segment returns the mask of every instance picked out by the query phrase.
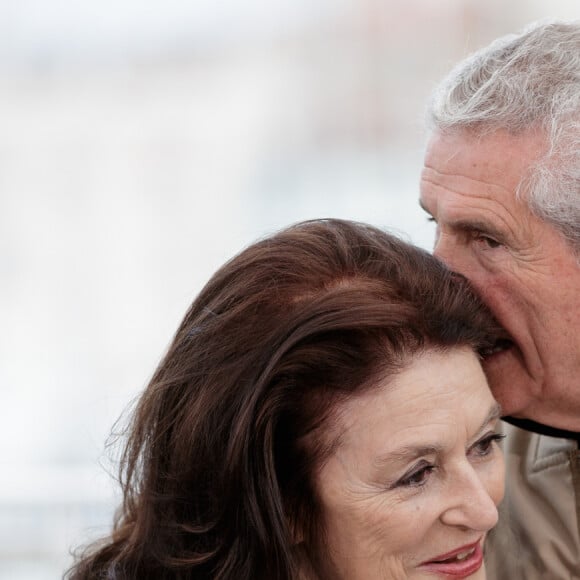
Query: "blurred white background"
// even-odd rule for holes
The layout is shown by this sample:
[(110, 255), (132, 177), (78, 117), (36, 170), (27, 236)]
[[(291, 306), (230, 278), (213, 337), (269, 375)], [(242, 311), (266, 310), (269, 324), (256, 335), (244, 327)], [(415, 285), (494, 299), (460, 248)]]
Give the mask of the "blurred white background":
[(415, 202), (424, 138), (423, 109), (430, 90), (457, 60), (499, 35), (514, 31), (536, 18), (580, 18), (577, 0), (272, 0), (0, 0), (0, 572), (2, 580), (41, 580), (59, 577), (70, 562), (70, 549), (108, 531), (116, 499), (105, 442), (116, 418), (145, 385), (192, 298), (215, 269), (246, 244), (291, 222), (312, 217), (347, 217), (397, 230), (427, 248), (433, 233)]

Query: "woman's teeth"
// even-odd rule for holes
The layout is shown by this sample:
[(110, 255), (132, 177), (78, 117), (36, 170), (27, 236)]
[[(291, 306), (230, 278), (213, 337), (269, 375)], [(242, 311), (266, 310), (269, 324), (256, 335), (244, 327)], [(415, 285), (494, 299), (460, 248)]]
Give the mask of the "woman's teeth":
[(466, 551), (459, 554), (454, 558), (459, 561), (464, 560), (473, 554), (475, 550), (475, 548), (473, 548), (471, 549)]
[(475, 551), (475, 547), (474, 547), (470, 549), (459, 553), (453, 557), (442, 561), (439, 562), (441, 563), (449, 563), (458, 561), (462, 561), (473, 555)]

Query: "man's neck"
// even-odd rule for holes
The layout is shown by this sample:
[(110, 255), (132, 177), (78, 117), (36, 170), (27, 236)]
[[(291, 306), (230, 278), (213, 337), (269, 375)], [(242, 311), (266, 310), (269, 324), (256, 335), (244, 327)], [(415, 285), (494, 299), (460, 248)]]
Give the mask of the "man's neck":
[(519, 428), (544, 435), (559, 438), (571, 439), (580, 442), (580, 432), (569, 431), (567, 430), (555, 428), (527, 419), (521, 419), (507, 416), (502, 418), (505, 421)]

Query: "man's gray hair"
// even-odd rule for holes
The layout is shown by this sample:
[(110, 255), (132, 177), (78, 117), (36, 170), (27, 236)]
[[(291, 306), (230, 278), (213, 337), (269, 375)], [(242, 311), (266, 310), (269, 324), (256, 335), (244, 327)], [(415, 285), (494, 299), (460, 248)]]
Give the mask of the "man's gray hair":
[(525, 197), (532, 211), (539, 217), (552, 223), (580, 250), (580, 21), (535, 23), (520, 34), (500, 38), (461, 62), (441, 83), (434, 93), (428, 111), (430, 128), (445, 132), (468, 128), (481, 136), (502, 128), (514, 134), (540, 130), (547, 137), (547, 152), (539, 163), (534, 165), (519, 185), (517, 194)]

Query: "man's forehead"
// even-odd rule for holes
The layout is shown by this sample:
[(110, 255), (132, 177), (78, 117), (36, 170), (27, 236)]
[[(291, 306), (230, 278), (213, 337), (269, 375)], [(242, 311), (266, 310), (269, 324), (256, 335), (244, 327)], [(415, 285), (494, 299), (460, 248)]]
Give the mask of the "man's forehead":
[(437, 131), (432, 134), (428, 142), (425, 159), (425, 164), (436, 163), (441, 170), (465, 165), (472, 171), (488, 171), (491, 166), (516, 166), (523, 170), (547, 152), (547, 142), (544, 134), (538, 131), (528, 131), (516, 134), (500, 129), (486, 133), (477, 133), (473, 131), (464, 129), (451, 131)]
[[(516, 195), (525, 181), (530, 168), (536, 164), (544, 149), (543, 141), (535, 134), (516, 136), (500, 130), (481, 137), (462, 131), (453, 133), (435, 133), (428, 144), (423, 171), (421, 177), (420, 198), (424, 209), (433, 215), (437, 212), (442, 202), (449, 211), (456, 202), (460, 208), (466, 203), (470, 206), (492, 207), (497, 204), (519, 211), (516, 207), (526, 203)], [(458, 216), (453, 219), (462, 219), (467, 216)]]

